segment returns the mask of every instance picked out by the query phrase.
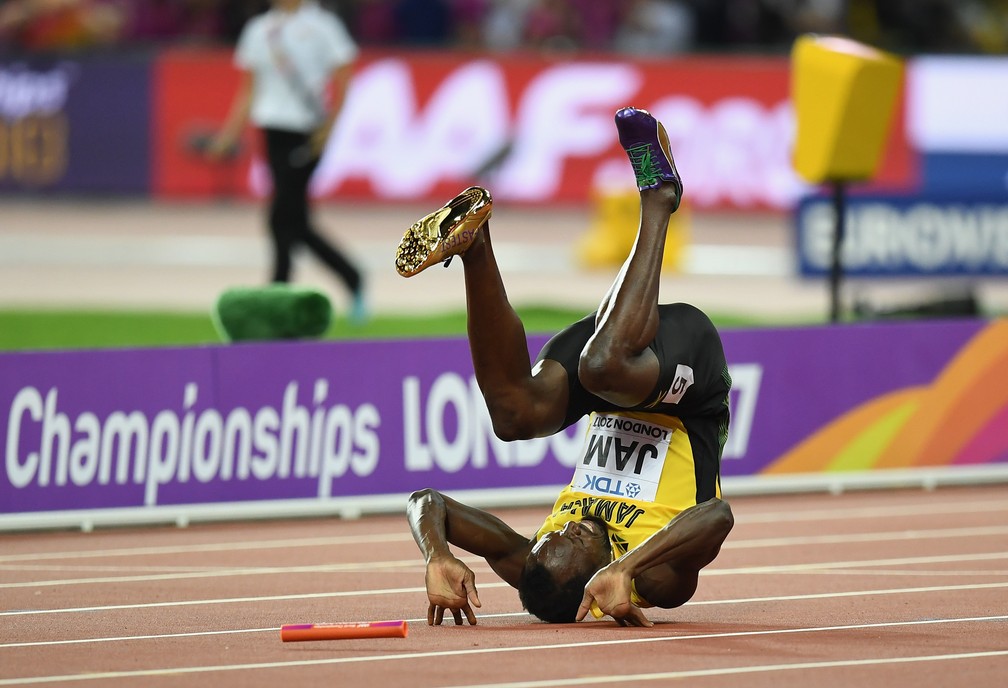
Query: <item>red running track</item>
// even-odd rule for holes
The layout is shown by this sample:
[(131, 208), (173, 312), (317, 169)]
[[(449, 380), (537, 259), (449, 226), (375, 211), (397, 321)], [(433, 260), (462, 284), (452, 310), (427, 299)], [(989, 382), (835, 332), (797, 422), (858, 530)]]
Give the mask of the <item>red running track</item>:
[[(193, 686), (355, 685), (365, 687), (614, 685), (769, 686), (1003, 687), (1008, 677), (1008, 486), (992, 487), (731, 498), (737, 523), (719, 558), (703, 573), (695, 600), (677, 610), (650, 610), (653, 629), (620, 628), (610, 620), (558, 626), (542, 624), (522, 612), (516, 593), (498, 580), (481, 560), (465, 557), (476, 572), (482, 607), (476, 627), (427, 627), (422, 562), (402, 516), (196, 525), (198, 526), (0, 535), (0, 685)], [(278, 628), (285, 623), (380, 620), (408, 619), (408, 638), (281, 643)], [(520, 532), (534, 532), (548, 509), (498, 510)]]

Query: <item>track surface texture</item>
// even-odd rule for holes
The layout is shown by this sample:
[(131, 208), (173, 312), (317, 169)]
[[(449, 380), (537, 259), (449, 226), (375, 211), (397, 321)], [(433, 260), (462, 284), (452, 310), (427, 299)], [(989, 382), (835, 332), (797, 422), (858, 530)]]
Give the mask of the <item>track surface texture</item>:
[[(695, 599), (677, 610), (648, 610), (654, 628), (621, 628), (610, 619), (565, 625), (544, 625), (523, 612), (515, 592), (499, 581), (482, 560), (459, 553), (475, 571), (482, 605), (477, 626), (427, 626), (422, 561), (401, 513), (350, 520), (330, 519), (204, 524), (189, 526), (7, 534), (0, 537), (0, 685), (182, 686), (377, 685), (419, 688), (438, 686), (680, 685), (705, 686), (940, 686), (1001, 687), (1008, 670), (1008, 495), (1002, 486), (731, 498), (737, 523), (718, 559), (703, 572)], [(281, 624), (408, 619), (408, 638), (281, 643)], [(534, 532), (548, 508), (496, 509), (519, 532)]]
[[(221, 292), (230, 286), (262, 284), (269, 274), (269, 249), (261, 205), (252, 202), (182, 203), (51, 199), (4, 199), (0, 241), (0, 307), (153, 308), (207, 312)], [(792, 218), (785, 214), (692, 212), (681, 266), (663, 275), (660, 297), (663, 302), (686, 301), (710, 313), (741, 314), (774, 322), (826, 322), (830, 299), (826, 280), (797, 277)], [(592, 311), (610, 286), (619, 266), (615, 264), (588, 269), (579, 260), (578, 248), (598, 218), (591, 206), (540, 208), (498, 202), (491, 221), (495, 250), (508, 291), (514, 305), (555, 305)], [(372, 313), (412, 313), (465, 308), (460, 262), (456, 261), (447, 269), (431, 269), (412, 279), (402, 279), (394, 270), (395, 249), (405, 229), (433, 208), (427, 206), (320, 203), (315, 216), (318, 229), (362, 266)], [(886, 278), (881, 280), (847, 279), (841, 293), (846, 306), (862, 300), (881, 310), (912, 305), (972, 289), (984, 313), (1008, 313), (1008, 281), (991, 279), (963, 285), (950, 278), (931, 280)], [(346, 313), (350, 299), (339, 283), (309, 254), (296, 256), (293, 280), (329, 293), (338, 312)]]

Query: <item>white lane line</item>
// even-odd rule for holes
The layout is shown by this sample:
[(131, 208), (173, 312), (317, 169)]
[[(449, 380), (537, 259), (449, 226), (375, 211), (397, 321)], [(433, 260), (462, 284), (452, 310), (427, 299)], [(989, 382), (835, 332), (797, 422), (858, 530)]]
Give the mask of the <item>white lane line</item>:
[(217, 543), (189, 544), (172, 546), (142, 547), (27, 553), (0, 555), (0, 562), (30, 561), (60, 559), (97, 558), (120, 556), (149, 556), (192, 553), (227, 552), (251, 550), (350, 545), (378, 543), (394, 543), (412, 541), (412, 536), (407, 532), (401, 533), (379, 534), (368, 534), (303, 538), (289, 538), (281, 540), (259, 540), (239, 542), (232, 541)]
[[(85, 584), (89, 585), (220, 576), (295, 574), (300, 573), (323, 573), (398, 570), (421, 566), (419, 559), (378, 562), (359, 562), (343, 564), (324, 564), (296, 567), (252, 567), (248, 566), (190, 567), (108, 567), (100, 569), (109, 571), (150, 570), (163, 572), (146, 576), (89, 578), (0, 583), (0, 589)], [(826, 544), (909, 541), (950, 538), (973, 538), (1008, 534), (1008, 526), (980, 526), (975, 527), (814, 536), (802, 536), (740, 540), (728, 540), (722, 549), (749, 549), (783, 547), (796, 547)], [(366, 536), (335, 542), (324, 539), (328, 545), (348, 545), (367, 541)], [(136, 548), (129, 555), (152, 554), (149, 549), (157, 549), (156, 554), (164, 554), (163, 548)], [(80, 570), (84, 567), (54, 567), (45, 570)], [(11, 566), (3, 564), (4, 558), (0, 557), (0, 570), (12, 570)], [(43, 560), (71, 558), (47, 555), (39, 558)], [(116, 555), (125, 555), (125, 550), (105, 550)], [(20, 561), (31, 561), (28, 555), (20, 557)], [(412, 536), (395, 536), (404, 541)], [(466, 557), (470, 561), (482, 561), (477, 558)], [(87, 555), (98, 556), (100, 550)], [(317, 545), (318, 539), (308, 540)], [(175, 575), (167, 571), (179, 571)]]
[(688, 602), (686, 606), (702, 606), (793, 601), (855, 597), (948, 592), (957, 591), (961, 592), (1004, 588), (1008, 588), (1008, 582), (965, 584), (887, 589), (877, 589), (820, 593), (811, 593), (764, 597), (737, 598), (726, 600), (701, 600)]
[(938, 655), (906, 656), (872, 659), (862, 659), (747, 666), (639, 674), (625, 674), (602, 676), (585, 676), (574, 678), (487, 684), (466, 684), (466, 688), (543, 688), (557, 686), (576, 686), (612, 683), (623, 685), (631, 685), (636, 682), (696, 678), (772, 672), (849, 667), (856, 667), (940, 661), (950, 661), (1008, 656), (1008, 650), (988, 651)]
[[(367, 655), (319, 659), (187, 667), (169, 667), (150, 669), (0, 679), (0, 686), (55, 682), (120, 679), (153, 676), (173, 676), (220, 672), (253, 670), (423, 659), (571, 649), (582, 650), (587, 647), (594, 647), (726, 638), (769, 636), (917, 626), (928, 626), (945, 624), (978, 623), (1008, 620), (1008, 616), (991, 616), (930, 619), (767, 630), (720, 632), (686, 635), (636, 638), (596, 641), (584, 641), (543, 645), (488, 647), (476, 649), (434, 651), (394, 654)], [(1008, 654), (1007, 650), (990, 653), (990, 657)]]
[(958, 563), (970, 561), (992, 561), (1008, 559), (1008, 552), (990, 552), (984, 553), (941, 555), (879, 559), (821, 562), (728, 568), (709, 567), (703, 570), (703, 576), (739, 575), (744, 574), (774, 574), (825, 571), (847, 568), (893, 566), (909, 564)]
[[(426, 593), (426, 586), (413, 587), (390, 588), (365, 591), (361, 590), (277, 595), (176, 601), (133, 604), (109, 605), (52, 609), (5, 610), (0, 612), (0, 617), (9, 616), (20, 616), (42, 614), (51, 614), (159, 608), (208, 605), (257, 603), (262, 602), (324, 599), (356, 596), (402, 594)], [(507, 583), (502, 582), (478, 583), (478, 589), (510, 587)]]
[[(139, 556), (211, 552), (224, 552), (358, 544), (412, 542), (412, 537), (404, 527), (404, 532), (398, 533), (339, 536), (193, 544), (169, 546), (79, 550), (27, 553), (0, 555), (0, 563), (7, 562), (110, 557), (117, 556)], [(847, 521), (858, 518), (875, 518), (891, 516), (979, 513), (987, 514), (998, 511), (1008, 511), (1008, 499), (966, 502), (932, 503), (917, 505), (876, 507), (855, 509), (825, 509), (803, 512), (772, 512), (739, 515), (738, 524), (834, 520)], [(535, 532), (541, 523), (514, 526), (518, 532)], [(741, 547), (730, 539), (725, 547)], [(797, 541), (780, 539), (781, 544), (793, 544)], [(758, 539), (740, 542), (759, 542)]]
[(950, 578), (983, 576), (984, 577), (1001, 577), (1008, 578), (1008, 569), (993, 569), (985, 570), (981, 569), (971, 570), (924, 570), (902, 569), (881, 570), (869, 569), (849, 569), (841, 568), (815, 572), (817, 571), (807, 572), (813, 574), (851, 576), (884, 577), (935, 577)]
[(997, 511), (1008, 511), (1008, 498), (972, 502), (965, 500), (933, 504), (936, 508), (932, 510), (932, 503), (928, 501), (919, 504), (903, 505), (891, 505), (850, 508), (841, 507), (824, 509), (784, 511), (776, 511), (761, 513), (749, 513), (741, 509), (737, 517), (738, 523), (766, 523), (832, 520), (873, 519), (883, 517), (949, 514), (986, 513)]
[(210, 571), (218, 571), (241, 570), (249, 567), (221, 566), (143, 566), (89, 565), (41, 564), (0, 564), (0, 571), (70, 572), (82, 573), (87, 572), (185, 572)]
[[(204, 571), (126, 576), (117, 576), (16, 582), (0, 584), (0, 589), (14, 589), (109, 584), (119, 585), (126, 583), (268, 575), (290, 575), (295, 574), (375, 571), (384, 568), (397, 568), (398, 572), (421, 571), (423, 565), (414, 559), (393, 561), (287, 567), (240, 568), (221, 571)], [(877, 567), (913, 564), (962, 563), (969, 561), (992, 561), (1008, 559), (1008, 551), (983, 553), (908, 557), (883, 559), (853, 560), (724, 568), (714, 566), (704, 569), (704, 576), (799, 573), (828, 571), (871, 566)], [(477, 557), (465, 556), (459, 558), (468, 564), (482, 564), (483, 560)]]
[[(256, 597), (212, 599), (68, 608), (33, 610), (12, 610), (0, 612), (0, 616), (28, 616), (67, 613), (82, 613), (222, 604), (240, 604), (311, 599), (322, 599), (355, 595), (368, 596), (390, 594), (419, 594), (427, 592), (425, 587), (382, 589), (321, 593), (312, 593)], [(709, 606), (794, 601), (851, 597), (876, 596), (941, 592), (964, 592), (993, 589), (1008, 588), (1008, 582), (997, 582), (902, 588), (858, 590), (854, 591), (739, 598), (719, 600), (695, 600), (688, 602), (686, 606)], [(479, 584), (482, 589), (509, 587), (505, 582)]]
[(1008, 533), (1008, 524), (1007, 525), (983, 526), (939, 529), (909, 530), (878, 532), (822, 535), (740, 539), (733, 540), (730, 536), (721, 549), (748, 549), (782, 547), (875, 542), (911, 541), (952, 538), (969, 538), (1004, 535)]
[(31, 641), (23, 643), (4, 643), (0, 646), (0, 650), (10, 650), (16, 648), (43, 648), (55, 645), (83, 645), (93, 643), (122, 643), (126, 641), (151, 641), (181, 638), (199, 638), (205, 636), (238, 636), (256, 633), (276, 633), (281, 629), (277, 627), (269, 629), (225, 629), (221, 631), (195, 631), (191, 633), (167, 633), (149, 634), (145, 636), (120, 636), (100, 638), (80, 638), (69, 641)]
[(423, 570), (423, 562), (415, 559), (393, 561), (311, 565), (288, 567), (246, 567), (217, 570), (201, 570), (182, 572), (126, 576), (114, 576), (68, 579), (25, 581), (6, 583), (0, 583), (0, 589), (8, 589), (81, 585), (120, 584), (124, 583), (195, 579), (200, 578), (222, 578), (244, 576), (305, 574), (314, 573), (358, 572), (365, 571), (371, 573), (388, 569), (396, 569), (399, 573), (406, 569)]
[[(272, 632), (279, 632), (281, 627), (270, 627), (268, 628), (240, 629), (227, 629), (211, 631), (199, 631), (179, 633), (147, 634), (148, 635), (88, 638), (65, 640), (13, 642), (0, 644), (0, 649), (22, 648), (61, 645), (66, 645), (158, 639), (168, 639), (235, 634), (246, 634)], [(479, 619), (522, 617), (532, 619), (531, 615), (526, 612), (514, 612), (512, 613), (480, 614)], [(409, 619), (404, 619), (409, 623), (426, 623), (426, 617)]]

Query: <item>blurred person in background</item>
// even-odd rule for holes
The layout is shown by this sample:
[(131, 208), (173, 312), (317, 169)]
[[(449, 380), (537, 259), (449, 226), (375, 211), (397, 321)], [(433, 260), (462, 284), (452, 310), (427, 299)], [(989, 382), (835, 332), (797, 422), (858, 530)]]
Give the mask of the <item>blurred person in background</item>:
[(128, 4), (121, 0), (8, 0), (0, 5), (0, 43), (12, 49), (28, 52), (63, 52), (115, 45), (122, 37), (128, 16)]
[(454, 35), (453, 9), (447, 0), (396, 0), (393, 9), (399, 43), (414, 46), (444, 46), (452, 42)]
[(393, 44), (397, 39), (397, 26), (393, 0), (356, 0), (350, 7), (350, 13), (341, 15), (346, 17), (354, 35), (363, 45), (386, 45)]
[(1002, 0), (876, 0), (867, 8), (859, 8), (860, 30), (870, 32), (881, 47), (899, 52), (950, 53), (1004, 52), (1008, 43), (1008, 4)]
[(216, 43), (226, 39), (225, 16), (230, 9), (229, 3), (218, 0), (134, 0), (130, 5), (130, 23), (128, 40), (133, 43), (149, 44), (186, 42)]
[(457, 47), (470, 50), (479, 50), (483, 48), (482, 37), (483, 33), (482, 29), (490, 4), (490, 0), (453, 0), (454, 41)]
[(569, 0), (535, 0), (525, 16), (524, 41), (526, 45), (547, 51), (574, 51), (583, 47), (581, 17)]
[(484, 18), (482, 31), (484, 45), (492, 51), (510, 51), (518, 48), (522, 45), (524, 30), (525, 18), (535, 0), (490, 0), (490, 5), (487, 10)]
[(309, 0), (273, 0), (271, 10), (250, 20), (241, 33), (235, 53), (235, 62), (243, 75), (225, 125), (209, 144), (208, 155), (217, 160), (231, 153), (249, 119), (262, 132), (273, 191), (269, 207), (268, 221), (274, 252), (272, 282), (290, 282), (293, 250), (303, 244), (340, 277), (352, 297), (351, 321), (360, 322), (367, 318), (362, 272), (349, 259), (315, 230), (310, 219), (309, 183), (343, 103), (358, 49), (339, 17)]
[(621, 52), (637, 55), (671, 55), (689, 51), (694, 45), (694, 15), (687, 3), (671, 0), (630, 0), (626, 5), (624, 16), (616, 35), (614, 47)]

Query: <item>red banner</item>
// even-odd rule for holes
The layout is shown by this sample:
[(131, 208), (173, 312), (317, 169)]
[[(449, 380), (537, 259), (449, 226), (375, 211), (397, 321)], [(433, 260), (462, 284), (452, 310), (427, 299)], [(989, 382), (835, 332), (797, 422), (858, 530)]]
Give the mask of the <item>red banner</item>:
[[(785, 58), (689, 58), (649, 61), (617, 60), (550, 60), (537, 54), (496, 58), (450, 53), (367, 53), (360, 61), (336, 129), (313, 181), (313, 192), (319, 197), (394, 201), (443, 200), (468, 184), (479, 183), (491, 188), (497, 198), (533, 203), (582, 202), (597, 188), (633, 186), (632, 174), (616, 138), (613, 113), (628, 104), (648, 109), (665, 124), (692, 205), (701, 208), (786, 209), (808, 190), (791, 166), (794, 119), (789, 97), (789, 61)], [(268, 178), (263, 173), (257, 138), (249, 131), (241, 155), (231, 163), (209, 164), (185, 145), (224, 120), (238, 79), (229, 53), (166, 51), (156, 69), (155, 190), (159, 195), (173, 197), (268, 193)], [(915, 180), (916, 161), (906, 142), (901, 104), (877, 186), (890, 189), (909, 188)]]

